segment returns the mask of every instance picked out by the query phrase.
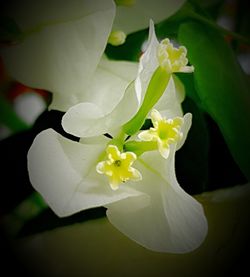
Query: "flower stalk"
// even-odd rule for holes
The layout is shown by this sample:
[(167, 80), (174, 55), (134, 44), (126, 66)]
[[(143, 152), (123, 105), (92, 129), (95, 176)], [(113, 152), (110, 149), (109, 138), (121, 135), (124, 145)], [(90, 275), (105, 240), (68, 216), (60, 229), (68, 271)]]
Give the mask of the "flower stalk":
[(123, 126), (123, 129), (126, 134), (130, 135), (134, 135), (143, 125), (146, 118), (148, 114), (152, 108), (159, 100), (163, 94), (166, 89), (167, 86), (171, 75), (166, 71), (160, 67), (158, 67), (154, 73), (151, 79), (141, 106), (140, 108), (133, 118)]

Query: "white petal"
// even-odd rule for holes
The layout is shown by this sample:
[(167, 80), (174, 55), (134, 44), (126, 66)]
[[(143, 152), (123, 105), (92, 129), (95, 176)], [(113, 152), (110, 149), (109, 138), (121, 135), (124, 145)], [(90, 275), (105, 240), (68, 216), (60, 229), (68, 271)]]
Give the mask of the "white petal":
[[(57, 5), (52, 5), (55, 15), (50, 10), (51, 2), (46, 1), (47, 8), (42, 9), (42, 12), (50, 14), (47, 16), (43, 14), (40, 17), (40, 10), (34, 9), (39, 13), (31, 15), (32, 18), (38, 17), (42, 22), (42, 29), (29, 35), (20, 43), (14, 46), (3, 49), (3, 58), (8, 71), (12, 77), (29, 86), (49, 90), (58, 95), (56, 108), (65, 111), (67, 107), (66, 102), (70, 106), (77, 103), (78, 95), (88, 83), (99, 62), (105, 48), (114, 16), (115, 8), (112, 0), (98, 0), (93, 3), (87, 0), (80, 0), (69, 6), (66, 1), (62, 2), (56, 2)], [(42, 20), (45, 16), (46, 22), (45, 27)], [(26, 17), (30, 16), (26, 10)], [(32, 8), (38, 3), (35, 1)], [(38, 7), (41, 6), (46, 7), (39, 3)], [(48, 20), (52, 17), (52, 23)], [(63, 98), (60, 103), (60, 97)]]
[[(136, 166), (142, 174), (143, 178), (141, 184), (138, 184), (137, 189), (142, 191), (150, 196), (151, 201), (149, 206), (142, 208), (137, 208), (136, 198), (130, 198), (108, 205), (108, 210), (107, 214), (109, 219), (113, 225), (130, 238), (145, 247), (152, 250), (160, 252), (185, 253), (193, 250), (200, 246), (204, 239), (207, 233), (207, 222), (201, 204), (182, 190), (177, 182), (173, 167), (174, 159), (173, 157), (166, 160), (161, 157), (155, 160), (155, 153), (146, 156), (148, 157), (143, 156), (144, 163), (140, 166)], [(163, 167), (168, 172), (165, 176), (161, 176), (162, 172), (159, 170)], [(129, 207), (129, 211), (126, 211), (126, 207)]]
[(16, 21), (21, 29), (26, 32), (30, 30), (35, 30), (49, 25), (60, 24), (64, 22), (80, 19), (85, 15), (91, 14), (94, 11), (98, 11), (105, 10), (108, 8), (113, 7), (111, 1), (105, 0), (98, 0), (92, 1), (82, 0), (66, 1), (62, 2), (61, 0), (39, 0), (35, 1), (29, 0), (23, 0), (22, 2), (16, 1), (10, 1), (3, 6), (3, 12), (8, 15)]
[(184, 101), (186, 92), (185, 91), (185, 87), (184, 85), (178, 77), (174, 74), (172, 76), (173, 78), (176, 90), (176, 94), (178, 102), (181, 103)]
[(133, 62), (121, 61), (112, 61), (103, 56), (95, 71), (85, 85), (81, 88), (81, 92), (77, 94), (54, 94), (51, 105), (50, 104), (50, 109), (61, 109), (65, 111), (72, 106), (79, 103), (84, 102), (88, 102), (96, 104), (98, 106), (102, 107), (103, 112), (109, 112), (113, 110), (115, 106), (119, 103), (123, 96), (126, 89), (130, 82), (136, 78), (137, 71), (138, 67), (138, 63)]
[(123, 97), (113, 111), (106, 113), (103, 108), (91, 103), (81, 103), (70, 108), (67, 112), (62, 119), (62, 124), (65, 131), (76, 136), (81, 137), (88, 137), (95, 136), (103, 134), (108, 133), (112, 130), (119, 127), (124, 123), (128, 121), (136, 112), (139, 104), (135, 91), (133, 82), (127, 89)]
[(187, 136), (192, 124), (192, 114), (190, 113), (186, 113), (188, 114), (185, 114), (183, 118), (184, 120), (183, 124), (181, 128), (181, 131), (183, 135), (181, 140), (179, 141), (178, 141), (177, 145), (176, 150), (179, 150), (183, 145), (184, 144), (187, 137)]
[(171, 76), (167, 87), (161, 98), (155, 106), (155, 110), (156, 109), (161, 113), (162, 117), (171, 118), (178, 116), (182, 116), (183, 114), (179, 96), (176, 89), (175, 82), (172, 76)]
[(102, 108), (104, 113), (108, 113), (112, 111), (121, 100), (123, 98), (125, 91), (128, 86), (136, 77), (137, 72), (138, 68), (138, 63), (122, 61), (111, 61), (106, 59), (102, 59), (98, 66), (89, 86), (85, 88), (84, 95), (84, 100), (81, 102), (89, 102), (93, 103)]
[(50, 128), (40, 133), (35, 139), (28, 153), (28, 168), (30, 180), (35, 189), (40, 193), (48, 204), (58, 216), (67, 216), (82, 210), (105, 205), (128, 197), (143, 196), (141, 192), (122, 186), (119, 190), (115, 192), (111, 189), (105, 176), (98, 174), (96, 170), (99, 155), (104, 151), (105, 146), (101, 145), (86, 145), (68, 140), (63, 137)]
[(167, 18), (177, 11), (186, 0), (157, 0), (153, 1), (149, 0), (136, 0), (133, 5), (128, 7), (124, 6), (118, 6), (115, 20), (113, 30), (121, 30), (128, 34), (148, 27), (149, 19), (153, 19), (157, 23)]
[[(146, 92), (148, 86), (153, 74), (159, 65), (157, 54), (159, 43), (156, 37), (154, 28), (154, 24), (152, 20), (150, 20), (149, 39), (147, 48), (145, 52), (140, 59), (138, 75), (136, 81), (136, 92), (142, 100)], [(173, 75), (170, 78), (167, 88), (158, 102), (155, 106), (156, 109), (161, 112), (162, 115), (168, 118), (178, 116), (182, 116), (183, 112), (180, 103), (184, 100), (185, 94), (185, 89), (182, 83), (177, 77)]]
[(154, 24), (152, 20), (150, 20), (149, 35), (148, 45), (146, 50), (144, 54), (142, 55), (140, 59), (139, 66), (138, 76), (136, 80), (136, 91), (138, 95), (138, 97), (142, 100), (146, 92), (147, 87), (154, 72), (158, 66), (157, 53), (157, 51), (159, 43), (156, 37), (154, 28)]
[(137, 62), (123, 61), (118, 61), (110, 60), (104, 55), (101, 60), (99, 64), (99, 67), (103, 68), (103, 69), (108, 71), (114, 75), (124, 80), (125, 81), (130, 82), (135, 79), (136, 74), (138, 70), (138, 64)]

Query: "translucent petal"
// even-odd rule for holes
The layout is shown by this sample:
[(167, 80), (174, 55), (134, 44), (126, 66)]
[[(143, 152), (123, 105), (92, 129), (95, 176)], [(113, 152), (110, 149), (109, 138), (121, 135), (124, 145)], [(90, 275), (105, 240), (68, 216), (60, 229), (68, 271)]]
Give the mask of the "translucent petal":
[(85, 209), (101, 206), (129, 197), (142, 196), (140, 192), (128, 187), (122, 186), (118, 191), (114, 192), (110, 187), (105, 177), (97, 173), (96, 166), (100, 155), (105, 147), (101, 145), (90, 144), (90, 145), (74, 142), (66, 139), (50, 128), (40, 133), (35, 139), (28, 153), (28, 169), (31, 182), (34, 187), (42, 196), (55, 213), (59, 216), (67, 216)]
[(184, 144), (187, 137), (189, 131), (191, 127), (192, 121), (192, 114), (190, 113), (186, 113), (188, 114), (185, 114), (183, 118), (184, 120), (184, 121), (181, 128), (182, 137), (181, 140), (178, 140), (176, 150), (179, 150), (183, 145)]
[(111, 61), (106, 59), (102, 59), (98, 66), (96, 71), (91, 81), (90, 85), (84, 88), (84, 101), (94, 103), (102, 108), (105, 113), (112, 111), (121, 100), (123, 97), (126, 89), (129, 85), (136, 77), (137, 72), (138, 68), (138, 63), (133, 62), (119, 61)]
[(118, 5), (113, 30), (121, 30), (128, 34), (148, 27), (149, 19), (154, 20), (156, 24), (167, 18), (177, 11), (186, 0), (159, 0), (155, 1), (147, 0), (136, 0), (133, 5), (127, 6), (119, 6)]
[(158, 67), (157, 52), (158, 47), (159, 43), (156, 37), (154, 28), (154, 24), (152, 20), (150, 20), (149, 35), (149, 37), (146, 50), (143, 54), (140, 59), (139, 67), (138, 76), (136, 80), (136, 90), (139, 96), (140, 96), (142, 100), (144, 96), (149, 83), (152, 76), (157, 67)]
[(177, 89), (176, 90), (175, 82), (173, 78), (173, 76), (171, 76), (167, 87), (164, 93), (158, 102), (155, 106), (155, 109), (159, 111), (161, 113), (162, 117), (171, 118), (178, 116), (182, 116), (183, 114), (180, 100), (180, 96)]
[[(108, 210), (107, 214), (111, 223), (123, 233), (133, 240), (145, 247), (152, 250), (162, 252), (183, 253), (191, 251), (200, 246), (204, 239), (207, 233), (207, 223), (202, 206), (193, 198), (186, 193), (181, 188), (177, 182), (174, 170), (174, 151), (168, 160), (163, 159), (153, 152), (148, 152), (142, 156), (143, 162), (140, 167), (137, 163), (137, 168), (142, 172), (143, 178), (143, 182), (137, 184), (137, 189), (142, 191), (150, 196), (150, 205), (141, 208), (137, 206), (136, 198), (131, 198), (125, 199), (107, 206)], [(164, 175), (161, 169), (168, 173)], [(124, 208), (129, 206), (129, 212)]]
[(184, 101), (185, 97), (185, 87), (184, 85), (177, 76), (173, 74), (172, 76), (174, 81), (176, 91), (176, 95), (178, 102), (182, 103)]
[(54, 94), (53, 100), (50, 106), (51, 109), (62, 109), (65, 111), (70, 107), (76, 104), (83, 102), (90, 102), (102, 107), (103, 111), (110, 112), (117, 104), (122, 98), (124, 94), (125, 90), (131, 81), (134, 80), (137, 73), (138, 64), (133, 62), (119, 61), (111, 61), (104, 57), (102, 57), (98, 66), (93, 74), (86, 84), (81, 88), (81, 92), (78, 94)]
[(139, 103), (136, 95), (133, 82), (127, 89), (123, 97), (116, 107), (111, 111), (105, 114), (103, 106), (100, 107), (92, 103), (81, 103), (71, 107), (63, 117), (62, 122), (63, 127), (65, 131), (76, 136), (81, 137), (88, 137), (95, 136), (103, 134), (108, 133), (121, 125), (129, 120), (136, 112), (138, 108)]
[[(57, 1), (56, 9), (53, 1), (47, 2), (47, 9), (44, 8), (40, 11), (35, 9), (38, 13), (31, 16), (33, 18), (38, 15), (39, 22), (34, 23), (41, 24), (42, 28), (30, 33), (22, 42), (7, 48), (3, 49), (2, 54), (7, 69), (11, 76), (21, 82), (29, 86), (48, 90), (57, 95), (57, 103), (56, 108), (65, 111), (67, 107), (66, 103), (70, 106), (77, 103), (77, 99), (82, 92), (83, 88), (87, 87), (91, 77), (97, 66), (104, 51), (111, 27), (114, 16), (115, 9), (113, 1), (105, 0), (104, 1), (98, 0), (93, 3), (87, 0), (80, 0), (69, 6), (64, 0), (63, 5)], [(50, 9), (51, 4), (55, 12), (54, 16)], [(30, 16), (26, 10), (26, 17)], [(43, 20), (47, 23), (43, 27)], [(35, 1), (32, 7), (38, 3)], [(66, 9), (70, 6), (68, 13)], [(27, 23), (28, 26), (33, 23)], [(39, 15), (43, 12), (46, 14)]]

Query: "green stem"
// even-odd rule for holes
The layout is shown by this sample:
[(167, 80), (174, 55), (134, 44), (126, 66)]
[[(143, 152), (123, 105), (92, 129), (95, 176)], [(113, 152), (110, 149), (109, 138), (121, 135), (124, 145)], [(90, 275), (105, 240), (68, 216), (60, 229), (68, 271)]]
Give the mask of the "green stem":
[(156, 142), (152, 141), (128, 141), (124, 146), (124, 150), (133, 152), (138, 156), (142, 155), (144, 152), (153, 151), (158, 149), (157, 144)]
[(160, 67), (158, 67), (154, 73), (151, 79), (149, 84), (142, 104), (139, 110), (133, 118), (123, 126), (123, 130), (126, 134), (131, 135), (135, 134), (142, 127), (147, 116), (149, 112), (158, 101), (163, 94), (167, 86), (170, 79), (171, 74), (167, 73), (166, 70), (165, 70)]

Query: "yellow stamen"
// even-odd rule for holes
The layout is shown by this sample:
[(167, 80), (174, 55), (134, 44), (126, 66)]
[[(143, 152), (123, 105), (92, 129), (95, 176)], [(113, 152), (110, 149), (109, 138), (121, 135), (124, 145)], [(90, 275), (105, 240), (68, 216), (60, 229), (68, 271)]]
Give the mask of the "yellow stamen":
[(137, 155), (132, 152), (125, 152), (121, 153), (115, 145), (109, 145), (106, 150), (107, 156), (107, 160), (99, 162), (96, 167), (97, 172), (101, 174), (105, 174), (109, 179), (109, 183), (112, 189), (114, 190), (118, 189), (120, 184), (129, 180), (138, 181), (142, 179), (140, 172), (136, 169), (132, 167), (133, 162), (137, 159)]

